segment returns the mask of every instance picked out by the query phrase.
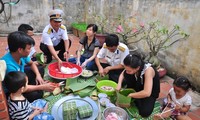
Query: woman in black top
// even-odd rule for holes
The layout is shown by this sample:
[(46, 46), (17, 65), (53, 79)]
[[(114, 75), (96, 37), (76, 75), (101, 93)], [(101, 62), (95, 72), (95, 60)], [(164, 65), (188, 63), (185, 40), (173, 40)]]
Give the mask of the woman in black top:
[(127, 85), (127, 88), (132, 88), (137, 92), (131, 93), (127, 96), (134, 98), (135, 99), (135, 103), (139, 111), (139, 114), (143, 117), (147, 117), (152, 113), (156, 99), (158, 98), (160, 90), (160, 85), (158, 72), (152, 67), (151, 68), (151, 64), (145, 64), (144, 62), (139, 55), (131, 55), (129, 54), (124, 60), (124, 65), (125, 69), (121, 74), (119, 78), (118, 85), (116, 89), (119, 90), (121, 89), (122, 83), (124, 79)]
[[(80, 43), (77, 54), (77, 58), (71, 58), (67, 61), (74, 63), (78, 64), (76, 65), (81, 65), (81, 67), (86, 67), (86, 69), (91, 70), (92, 70), (92, 68), (95, 63), (95, 61), (94, 60), (99, 50), (100, 45), (99, 41), (95, 38), (95, 35), (98, 30), (98, 29), (97, 25), (93, 24), (89, 24), (87, 27), (86, 34), (86, 36), (81, 39), (79, 43)], [(81, 51), (84, 47), (84, 51), (82, 55), (81, 56)]]

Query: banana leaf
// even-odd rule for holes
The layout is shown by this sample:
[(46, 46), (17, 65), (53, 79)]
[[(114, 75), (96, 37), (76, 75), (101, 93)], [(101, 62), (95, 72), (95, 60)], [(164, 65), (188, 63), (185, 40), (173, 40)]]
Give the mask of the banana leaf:
[(96, 74), (96, 79), (100, 81), (101, 80), (109, 80), (109, 78), (108, 74), (103, 77), (98, 74), (97, 76)]
[(73, 91), (74, 92), (81, 90), (89, 86), (96, 86), (95, 77), (87, 78), (88, 79), (84, 78), (79, 77), (75, 78), (70, 78), (66, 80), (66, 84), (65, 89), (69, 90), (69, 89)]
[(59, 94), (55, 96), (53, 95), (50, 96), (45, 98), (46, 101), (47, 99), (48, 103), (48, 107), (47, 112), (50, 113), (52, 108), (55, 103), (56, 102), (64, 96), (66, 95), (63, 94)]
[(78, 95), (83, 98), (83, 97), (90, 96), (90, 94), (95, 88), (96, 87), (89, 86), (81, 90), (74, 92), (75, 95)]
[(130, 95), (128, 94), (135, 92), (133, 89), (124, 89), (118, 92), (115, 93), (117, 93), (117, 97), (116, 104), (121, 107), (130, 107), (132, 98), (127, 96)]

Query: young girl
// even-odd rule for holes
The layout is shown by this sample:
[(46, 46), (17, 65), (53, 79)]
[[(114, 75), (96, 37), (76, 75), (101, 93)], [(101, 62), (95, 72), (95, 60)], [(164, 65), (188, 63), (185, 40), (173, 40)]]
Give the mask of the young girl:
[[(90, 24), (87, 26), (86, 35), (85, 37), (81, 39), (79, 43), (80, 43), (77, 54), (77, 59), (75, 58), (71, 58), (67, 61), (74, 63), (78, 64), (76, 65), (81, 65), (82, 67), (86, 67), (86, 69), (91, 70), (92, 70), (92, 66), (96, 63), (95, 62), (94, 60), (99, 50), (100, 45), (99, 41), (95, 38), (95, 35), (98, 30), (98, 29), (97, 25), (93, 24)], [(84, 47), (84, 51), (82, 55), (81, 56), (81, 51)]]
[(169, 94), (168, 94), (166, 102), (164, 101), (165, 103), (165, 107), (162, 112), (162, 113), (154, 115), (154, 119), (162, 119), (170, 117), (174, 118), (178, 120), (190, 120), (192, 119), (188, 117), (186, 113), (189, 111), (192, 101), (192, 100), (189, 94), (187, 93), (190, 87), (190, 84), (188, 79), (184, 77), (179, 77), (175, 80), (174, 81), (173, 86), (174, 87), (169, 90)]

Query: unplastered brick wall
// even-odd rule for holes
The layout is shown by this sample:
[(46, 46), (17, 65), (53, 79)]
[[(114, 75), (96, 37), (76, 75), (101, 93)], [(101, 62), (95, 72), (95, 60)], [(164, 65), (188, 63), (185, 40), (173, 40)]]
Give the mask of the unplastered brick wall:
[(7, 100), (4, 93), (2, 86), (2, 82), (0, 80), (0, 120), (9, 120), (8, 110), (7, 105)]

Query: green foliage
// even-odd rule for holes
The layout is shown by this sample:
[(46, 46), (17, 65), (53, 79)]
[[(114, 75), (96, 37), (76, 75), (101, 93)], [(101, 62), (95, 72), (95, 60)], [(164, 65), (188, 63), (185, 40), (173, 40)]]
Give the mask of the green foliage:
[[(172, 29), (168, 29), (166, 26), (160, 25), (162, 24), (158, 21), (154, 21), (147, 24), (147, 26), (145, 26), (145, 30), (143, 32), (141, 36), (146, 42), (149, 48), (150, 52), (147, 59), (146, 60), (156, 64), (160, 61), (157, 61), (158, 60), (154, 58), (157, 57), (158, 52), (162, 50), (164, 50), (168, 48), (177, 42), (183, 40), (185, 40), (190, 36), (182, 30), (181, 30), (180, 26), (176, 25), (174, 25)], [(156, 61), (154, 61), (155, 59)]]
[(163, 50), (171, 46), (175, 43), (181, 40), (185, 40), (190, 36), (187, 34), (182, 30), (180, 28), (178, 25), (174, 25), (173, 29), (171, 29), (171, 30), (166, 27), (162, 25), (161, 25), (159, 21), (154, 21), (156, 22), (150, 22), (146, 28), (144, 32), (144, 38), (146, 41), (148, 45), (153, 56), (156, 56), (159, 51), (162, 50)]
[(85, 23), (79, 23), (75, 22), (71, 24), (71, 26), (83, 32), (85, 32), (87, 27), (87, 24)]

